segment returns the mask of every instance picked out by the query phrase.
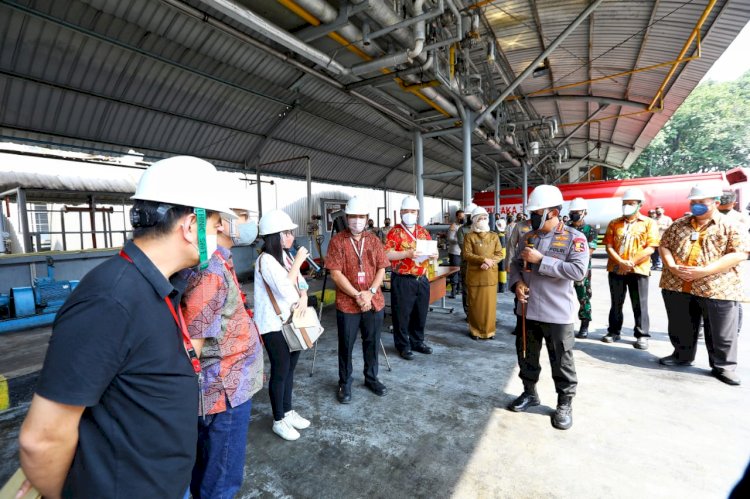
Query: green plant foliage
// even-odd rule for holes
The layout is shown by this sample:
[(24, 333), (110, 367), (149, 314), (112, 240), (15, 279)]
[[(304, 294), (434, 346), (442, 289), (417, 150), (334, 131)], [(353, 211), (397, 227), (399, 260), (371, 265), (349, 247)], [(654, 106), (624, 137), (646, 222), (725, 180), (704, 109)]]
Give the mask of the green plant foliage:
[(729, 82), (707, 82), (697, 86), (680, 107), (629, 169), (615, 174), (615, 178), (626, 178), (656, 176), (727, 170), (731, 168), (750, 165), (750, 70), (737, 80)]

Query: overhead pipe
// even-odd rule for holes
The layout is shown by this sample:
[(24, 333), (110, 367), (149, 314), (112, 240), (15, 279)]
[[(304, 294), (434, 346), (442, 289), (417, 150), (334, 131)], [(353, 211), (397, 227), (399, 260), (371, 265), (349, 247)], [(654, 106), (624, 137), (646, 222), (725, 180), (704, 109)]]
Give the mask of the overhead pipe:
[[(584, 122), (580, 124), (564, 138), (556, 144), (554, 145), (553, 150), (557, 150), (571, 140), (575, 134), (586, 124)], [(552, 152), (548, 153), (535, 163), (530, 169), (532, 172), (538, 167), (547, 159), (552, 156)], [(609, 107), (609, 104), (605, 104), (597, 108), (594, 112), (590, 114), (587, 120), (592, 119), (601, 111)]]
[(569, 167), (562, 173), (551, 182), (552, 185), (560, 180), (573, 169), (588, 158), (592, 153), (599, 148), (595, 147), (591, 151), (587, 152), (584, 156), (578, 159), (574, 164)]
[[(338, 14), (336, 10), (323, 0), (283, 0), (283, 4), (293, 4), (303, 8), (311, 15), (318, 17), (322, 22), (331, 22), (335, 20)], [(352, 0), (353, 3), (358, 4), (368, 1), (371, 7), (365, 12), (380, 24), (386, 26), (398, 23), (402, 20), (383, 0)], [(433, 103), (443, 112), (453, 116), (459, 116), (457, 108), (444, 96), (432, 88), (424, 88), (414, 95), (421, 95)], [(476, 134), (491, 147), (498, 150), (503, 159), (510, 162), (516, 166), (520, 166), (520, 162), (507, 153), (504, 147), (497, 143), (482, 132), (475, 130)], [(362, 39), (362, 33), (358, 28), (348, 25), (338, 30), (350, 44)], [(405, 46), (413, 46), (413, 41), (407, 29), (401, 29), (393, 30), (392, 36)], [(471, 108), (477, 111), (483, 109), (483, 104), (477, 99), (470, 96), (462, 96), (462, 100), (468, 103)], [(461, 17), (453, 0), (446, 0), (448, 7), (457, 19), (457, 35), (461, 32), (460, 21)], [(423, 51), (416, 59), (424, 63), (429, 60)], [(418, 83), (419, 79), (412, 76), (406, 76), (403, 81)], [(372, 45), (362, 48), (369, 53), (374, 50)], [(366, 97), (360, 94), (356, 94), (357, 98), (365, 101)], [(492, 118), (490, 123), (495, 123)], [(413, 128), (417, 125), (412, 123)], [(339, 89), (343, 86), (339, 84)]]
[(474, 126), (479, 126), (517, 87), (536, 69), (538, 65), (554, 51), (567, 37), (573, 31), (605, 0), (593, 0), (574, 20), (529, 66), (503, 91), (493, 103), (485, 109), (475, 121)]
[[(356, 75), (360, 75), (386, 68), (398, 66), (402, 64), (409, 63), (414, 59), (420, 56), (424, 50), (425, 38), (425, 21), (421, 13), (423, 8), (424, 0), (415, 0), (412, 14), (416, 17), (395, 23), (402, 26), (414, 24), (414, 42), (413, 47), (402, 52), (385, 56), (368, 62), (356, 65), (352, 67), (352, 73)], [(434, 17), (441, 14), (444, 9), (442, 1), (438, 7), (439, 13), (430, 17)], [(377, 33), (385, 31), (388, 32), (398, 29), (390, 25), (387, 29), (381, 30)], [(362, 34), (366, 42), (368, 38)], [(421, 18), (414, 22), (416, 18)]]
[(289, 33), (233, 0), (200, 0), (200, 1), (245, 26), (282, 45), (292, 51), (339, 76), (350, 74), (350, 70), (336, 61), (331, 57), (324, 53), (303, 42)]

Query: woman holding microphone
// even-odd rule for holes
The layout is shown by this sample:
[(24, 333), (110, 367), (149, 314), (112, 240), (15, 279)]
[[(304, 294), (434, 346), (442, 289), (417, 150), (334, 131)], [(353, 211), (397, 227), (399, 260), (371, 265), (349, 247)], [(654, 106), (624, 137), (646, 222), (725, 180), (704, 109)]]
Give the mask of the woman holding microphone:
[[(254, 286), (254, 318), (261, 335), (269, 357), (271, 366), (270, 372), (269, 393), (274, 417), (273, 432), (286, 440), (297, 440), (300, 436), (298, 430), (310, 427), (310, 421), (302, 417), (292, 409), (292, 392), (294, 371), (301, 351), (290, 352), (289, 347), (281, 331), (282, 325), (296, 309), (303, 313), (307, 308), (307, 292), (308, 286), (299, 269), (309, 254), (306, 248), (300, 247), (293, 259), (288, 252), (294, 242), (294, 230), (297, 226), (286, 213), (280, 210), (273, 210), (263, 215), (259, 223), (259, 234), (264, 239), (263, 249), (256, 262)], [(276, 313), (272, 298), (277, 303), (280, 314)]]

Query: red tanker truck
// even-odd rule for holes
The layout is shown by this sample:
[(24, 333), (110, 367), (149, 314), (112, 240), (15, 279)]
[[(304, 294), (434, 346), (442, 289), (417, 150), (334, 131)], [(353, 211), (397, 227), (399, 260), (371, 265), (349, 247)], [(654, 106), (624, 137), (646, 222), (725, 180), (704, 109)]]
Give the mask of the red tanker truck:
[[(737, 209), (744, 210), (750, 200), (750, 168), (735, 168), (725, 172), (716, 172), (589, 182), (558, 185), (564, 197), (563, 215), (567, 213), (569, 201), (577, 197), (583, 197), (588, 203), (587, 223), (598, 227), (604, 232), (609, 221), (621, 215), (621, 196), (626, 189), (633, 187), (639, 188), (646, 194), (641, 213), (646, 214), (648, 210), (657, 206), (662, 206), (668, 216), (674, 219), (680, 218), (689, 208), (687, 197), (692, 185), (708, 182), (720, 182), (728, 189), (734, 190), (737, 194)], [(520, 212), (522, 208), (522, 192), (520, 188), (500, 191), (500, 213), (513, 214)], [(494, 191), (486, 191), (475, 194), (474, 203), (485, 208), (490, 212), (494, 211)]]

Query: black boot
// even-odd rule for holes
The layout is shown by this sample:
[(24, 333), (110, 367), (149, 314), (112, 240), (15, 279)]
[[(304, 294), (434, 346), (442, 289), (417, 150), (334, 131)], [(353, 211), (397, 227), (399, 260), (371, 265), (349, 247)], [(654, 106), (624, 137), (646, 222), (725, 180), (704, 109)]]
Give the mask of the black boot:
[(508, 408), (514, 412), (524, 412), (531, 407), (540, 405), (540, 401), (534, 385), (528, 385), (524, 387), (524, 392), (512, 402)]
[(556, 410), (552, 417), (552, 425), (556, 428), (562, 430), (568, 429), (573, 425), (572, 412), (572, 396), (562, 395), (558, 395), (558, 402)]
[(589, 320), (583, 319), (582, 321), (581, 319), (581, 324), (580, 328), (578, 332), (575, 336), (577, 337), (575, 338), (587, 338), (588, 334), (588, 332)]

